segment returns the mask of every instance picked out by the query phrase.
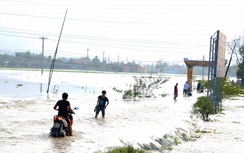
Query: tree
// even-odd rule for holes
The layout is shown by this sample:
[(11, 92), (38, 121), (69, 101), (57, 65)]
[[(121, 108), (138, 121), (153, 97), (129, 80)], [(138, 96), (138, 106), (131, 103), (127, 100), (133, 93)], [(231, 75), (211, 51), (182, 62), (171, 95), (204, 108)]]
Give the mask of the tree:
[(243, 43), (243, 39), (240, 37), (233, 39), (229, 42), (227, 42), (227, 49), (231, 55), (230, 56), (229, 63), (228, 63), (225, 75), (226, 78), (229, 70), (229, 68), (230, 67), (232, 60), (232, 58), (234, 54), (236, 55), (237, 63), (240, 63), (238, 53), (239, 49), (242, 47)]
[(94, 70), (98, 70), (100, 67), (100, 63), (101, 63), (99, 59), (98, 60), (98, 56), (95, 56), (91, 61), (91, 68)]
[(238, 54), (239, 52), (238, 56), (236, 53), (238, 63), (237, 68), (238, 66), (237, 73), (236, 71), (237, 78), (241, 79), (242, 85), (244, 84), (244, 36), (241, 37), (243, 38), (239, 37), (240, 38), (236, 40), (237, 42)]
[(11, 61), (13, 58), (13, 56), (9, 55), (5, 53), (6, 54), (1, 54), (0, 59), (0, 65), (3, 66), (4, 64), (4, 62), (9, 61)]

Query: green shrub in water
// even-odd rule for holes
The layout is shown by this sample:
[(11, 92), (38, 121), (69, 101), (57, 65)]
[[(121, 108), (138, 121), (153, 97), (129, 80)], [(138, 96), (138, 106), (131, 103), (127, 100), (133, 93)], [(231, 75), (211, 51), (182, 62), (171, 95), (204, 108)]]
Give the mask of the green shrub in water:
[[(123, 94), (122, 98), (125, 99), (130, 99), (134, 98), (135, 99), (136, 97), (141, 98), (146, 98), (155, 97), (154, 93), (154, 89), (155, 90), (162, 88), (162, 84), (163, 84), (169, 80), (169, 78), (157, 77), (148, 76), (150, 77), (143, 77), (145, 76), (139, 77), (133, 76), (135, 82), (136, 83), (132, 84), (126, 86), (130, 89), (126, 90), (122, 91), (123, 90), (119, 90), (115, 87), (112, 89), (115, 91)], [(166, 94), (162, 94), (161, 96), (166, 96)]]
[(205, 96), (202, 96), (197, 98), (197, 102), (193, 105), (193, 113), (198, 114), (196, 113), (201, 113), (202, 117), (204, 121), (208, 121), (209, 119), (209, 114), (213, 114), (213, 103), (208, 100), (207, 99)]
[(133, 93), (132, 90), (127, 90), (125, 91), (124, 92), (124, 93), (122, 97), (124, 99), (131, 99), (133, 97)]

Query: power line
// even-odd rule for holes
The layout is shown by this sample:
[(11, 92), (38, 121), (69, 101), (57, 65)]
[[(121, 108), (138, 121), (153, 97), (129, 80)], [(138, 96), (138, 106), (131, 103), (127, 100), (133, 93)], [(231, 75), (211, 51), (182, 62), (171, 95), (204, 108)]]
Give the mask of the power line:
[(73, 5), (68, 4), (52, 3), (35, 2), (31, 1), (32, 2), (28, 1), (24, 1), (10, 0), (0, 0), (1, 1), (12, 2), (21, 3), (25, 3), (37, 5), (45, 5), (58, 6), (62, 6), (66, 7), (68, 6), (82, 8), (90, 8), (99, 9), (97, 8), (102, 9), (114, 9), (119, 10), (117, 9), (124, 10), (128, 10), (128, 8), (123, 8), (115, 7), (117, 8), (111, 7), (103, 7), (101, 6), (97, 7), (93, 6), (89, 6)]
[[(148, 40), (144, 40), (126, 39), (122, 39), (106, 37), (90, 36), (81, 35), (69, 34), (64, 34), (65, 38), (77, 39), (94, 40), (115, 42), (126, 43), (139, 43), (141, 46), (141, 44), (145, 46), (145, 44), (164, 45), (175, 45), (177, 42), (177, 45), (184, 46), (189, 46), (199, 47), (203, 47), (209, 44), (195, 44), (190, 42), (186, 43), (179, 42), (163, 41)], [(10, 29), (10, 31), (8, 30), (1, 30), (2, 28), (1, 28), (0, 27), (0, 32), (4, 32), (3, 34), (7, 33), (6, 35), (9, 33), (29, 34), (32, 35), (40, 35), (40, 31), (38, 34), (36, 31), (32, 31), (17, 29)], [(47, 35), (55, 37), (58, 34), (51, 33), (49, 31)], [(4, 28), (2, 29), (7, 29), (9, 28)]]
[[(112, 48), (118, 48), (123, 49), (136, 50), (149, 52), (153, 52), (168, 53), (168, 51), (163, 51), (163, 49), (165, 50), (166, 48), (171, 49), (175, 48), (175, 50), (179, 50), (183, 48), (184, 47), (190, 47), (188, 46), (154, 46), (136, 45), (130, 44), (132, 45), (126, 44), (117, 44), (105, 43), (101, 43), (95, 42), (97, 43), (92, 42), (74, 41), (75, 40), (68, 41), (70, 40), (65, 40), (65, 37), (64, 40), (61, 41), (63, 42), (77, 44), (83, 45), (87, 45), (100, 46)], [(5, 35), (14, 36), (19, 37), (35, 39), (37, 39), (36, 37), (32, 36), (24, 36), (18, 35), (6, 34), (2, 34)], [(171, 53), (186, 54), (194, 55), (192, 54), (194, 53), (183, 53), (179, 51), (171, 51)], [(198, 52), (197, 52), (193, 54), (196, 55), (202, 55), (202, 53)], [(48, 39), (51, 41), (57, 41), (54, 39)]]
[[(144, 25), (149, 26), (147, 25), (154, 26), (176, 26), (187, 27), (190, 25), (185, 25), (181, 23), (173, 23), (175, 24), (167, 23), (160, 23), (144, 22), (140, 22), (126, 21), (110, 20), (101, 20), (87, 19), (71, 18), (67, 18), (67, 20), (78, 21), (95, 22), (106, 23), (121, 24), (125, 24), (140, 25)], [(28, 17), (35, 18), (41, 18), (52, 19), (56, 19), (60, 20), (63, 18), (58, 17), (44, 16), (36, 15), (22, 14), (12, 13), (0, 12), (0, 14), (14, 16)]]
[(23, 14), (9, 13), (0, 12), (0, 14), (8, 15), (15, 16), (29, 17), (40, 18), (54, 19), (62, 19), (60, 17), (56, 17), (44, 16), (33, 15)]

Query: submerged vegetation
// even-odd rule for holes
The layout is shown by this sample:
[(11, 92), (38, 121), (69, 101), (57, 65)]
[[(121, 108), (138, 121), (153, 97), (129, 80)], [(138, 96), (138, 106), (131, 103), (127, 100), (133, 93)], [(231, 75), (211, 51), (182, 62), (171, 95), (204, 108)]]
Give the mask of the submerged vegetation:
[(165, 134), (163, 137), (151, 139), (153, 141), (148, 144), (143, 144), (137, 143), (137, 144), (141, 149), (136, 148), (135, 149), (131, 143), (126, 143), (121, 140), (120, 141), (125, 145), (121, 147), (118, 147), (110, 148), (108, 152), (105, 153), (147, 153), (153, 150), (156, 151), (163, 152), (167, 150), (173, 150), (173, 146), (181, 144), (183, 142), (196, 141), (196, 137), (191, 135), (189, 132), (181, 128), (176, 128), (176, 130), (174, 134)]
[[(119, 90), (115, 87), (114, 86), (113, 90), (120, 93), (123, 93), (122, 98), (124, 99), (141, 98), (145, 98), (156, 97), (155, 93), (154, 95), (154, 90), (156, 90), (162, 88), (162, 84), (163, 84), (169, 80), (169, 78), (165, 78), (158, 76), (160, 77), (151, 77), (153, 76), (145, 77), (143, 76), (139, 77), (133, 76), (135, 82), (136, 83), (132, 84), (126, 86), (130, 89), (126, 90)], [(160, 96), (166, 96), (166, 94), (164, 94)]]
[(130, 143), (126, 143), (122, 140), (120, 138), (120, 141), (125, 145), (121, 147), (113, 147), (109, 149), (108, 150), (106, 153), (147, 153), (146, 151), (142, 149), (134, 148), (132, 144)]
[(110, 150), (105, 153), (145, 153), (147, 152), (141, 149), (137, 149), (135, 148), (131, 145), (126, 145), (128, 146), (121, 147), (117, 147)]

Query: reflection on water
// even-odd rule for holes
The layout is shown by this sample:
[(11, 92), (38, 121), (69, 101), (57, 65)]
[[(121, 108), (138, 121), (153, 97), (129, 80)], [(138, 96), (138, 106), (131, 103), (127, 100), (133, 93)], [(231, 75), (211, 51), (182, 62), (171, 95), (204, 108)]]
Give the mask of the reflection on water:
[[(1, 89), (0, 106), (1, 110), (0, 115), (0, 152), (35, 152), (45, 153), (54, 152), (58, 153), (63, 152), (94, 152), (98, 151), (103, 152), (108, 148), (114, 146), (122, 146), (121, 140), (132, 143), (136, 146), (139, 143), (149, 143), (153, 141), (151, 137), (163, 137), (164, 134), (170, 133), (174, 133), (176, 127), (188, 130), (193, 129), (193, 123), (190, 114), (191, 108), (198, 95), (193, 92), (193, 97), (184, 97), (180, 92), (176, 101), (173, 100), (173, 89), (175, 82), (179, 83), (179, 92), (185, 82), (185, 77), (176, 76), (171, 78), (158, 93), (165, 93), (170, 94), (164, 98), (159, 96), (155, 99), (143, 99), (135, 101), (129, 100), (125, 101), (121, 99), (121, 95), (111, 89), (116, 86), (119, 89), (126, 89), (126, 84), (133, 81), (132, 75), (101, 74), (57, 73), (53, 80), (53, 84), (59, 87), (57, 93), (50, 93), (50, 98), (46, 99), (46, 93), (39, 93), (40, 85), (38, 81), (48, 79), (39, 78), (38, 72), (4, 71), (0, 77), (0, 85)], [(241, 151), (234, 149), (243, 145), (244, 139), (244, 135), (243, 122), (244, 118), (243, 111), (243, 104), (226, 102), (226, 117), (222, 114), (210, 118), (215, 121), (207, 124), (197, 120), (198, 128), (203, 129), (207, 126), (211, 133), (207, 133), (195, 142), (190, 142), (175, 146), (172, 152), (211, 152), (210, 148), (217, 150), (212, 152), (226, 152), (232, 149), (235, 152)], [(53, 108), (54, 105), (64, 91), (69, 93), (69, 99), (72, 107), (79, 107), (74, 116), (73, 137), (55, 138), (49, 136), (50, 129), (53, 123), (52, 119), (57, 113)], [(103, 89), (107, 89), (107, 95), (110, 101), (106, 111), (106, 118), (103, 119), (100, 113), (97, 119), (94, 118), (94, 108), (98, 96)], [(220, 146), (219, 142), (224, 143), (228, 143), (228, 148), (215, 148), (211, 146)], [(23, 84), (23, 86), (16, 88), (17, 83)], [(43, 81), (43, 90), (47, 84)], [(227, 114), (229, 118), (226, 118)]]
[[(51, 144), (50, 147), (53, 153), (54, 152), (68, 152), (70, 151), (72, 146), (72, 142), (74, 142), (74, 140), (73, 139), (68, 137), (60, 138), (55, 138), (51, 137), (49, 138), (51, 143), (49, 144)], [(57, 149), (58, 147), (58, 151)]]

